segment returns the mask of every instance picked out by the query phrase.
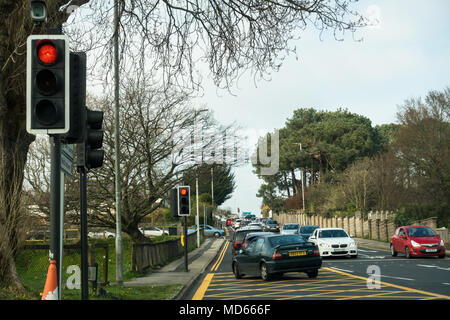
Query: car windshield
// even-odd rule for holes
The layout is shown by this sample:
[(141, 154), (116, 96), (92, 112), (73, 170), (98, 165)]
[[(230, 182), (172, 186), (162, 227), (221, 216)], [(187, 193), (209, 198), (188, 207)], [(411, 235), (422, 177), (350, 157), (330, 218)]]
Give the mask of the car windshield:
[(301, 236), (297, 235), (283, 235), (285, 236), (280, 236), (270, 237), (269, 240), (272, 246), (275, 247), (279, 245), (283, 246), (284, 245), (294, 244), (299, 243), (303, 243), (305, 242)]
[(299, 228), (299, 226), (294, 224), (287, 224), (289, 225), (284, 225), (283, 228), (285, 230), (294, 230)]
[(408, 236), (413, 237), (432, 237), (436, 236), (436, 233), (430, 228), (406, 228)]
[(347, 233), (343, 230), (323, 230), (319, 232), (319, 238), (331, 238), (344, 237), (348, 237)]
[(311, 226), (305, 226), (300, 228), (300, 233), (308, 234), (312, 234), (317, 227)]

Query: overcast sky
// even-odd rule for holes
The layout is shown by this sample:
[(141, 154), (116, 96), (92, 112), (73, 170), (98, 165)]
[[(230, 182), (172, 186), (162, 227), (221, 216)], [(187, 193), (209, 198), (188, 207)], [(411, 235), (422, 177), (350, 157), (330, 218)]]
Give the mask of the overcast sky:
[[(396, 122), (397, 106), (409, 98), (423, 97), (431, 90), (441, 90), (450, 85), (450, 20), (448, 16), (450, 9), (450, 1), (446, 0), (421, 1), (417, 0), (394, 0), (374, 1), (359, 1), (358, 7), (362, 13), (379, 21), (379, 26), (360, 30), (355, 34), (355, 38), (363, 38), (362, 42), (355, 41), (350, 33), (342, 41), (336, 41), (332, 34), (323, 35), (321, 40), (318, 32), (312, 29), (306, 30), (296, 44), (299, 59), (288, 57), (279, 72), (272, 74), (272, 81), (255, 83), (248, 77), (243, 76), (237, 87), (233, 87), (234, 97), (225, 91), (217, 91), (213, 85), (205, 82), (205, 94), (198, 102), (214, 110), (216, 119), (223, 123), (230, 123), (235, 121), (245, 129), (255, 132), (271, 131), (284, 126), (286, 120), (292, 116), (295, 109), (311, 107), (320, 110), (335, 110), (339, 108), (346, 108), (351, 112), (363, 115), (369, 118), (373, 125)], [(252, 171), (251, 164), (235, 169), (237, 187), (232, 198), (223, 204), (223, 208), (230, 207), (234, 212), (238, 207), (243, 211), (260, 212), (261, 200), (256, 194), (261, 182)]]

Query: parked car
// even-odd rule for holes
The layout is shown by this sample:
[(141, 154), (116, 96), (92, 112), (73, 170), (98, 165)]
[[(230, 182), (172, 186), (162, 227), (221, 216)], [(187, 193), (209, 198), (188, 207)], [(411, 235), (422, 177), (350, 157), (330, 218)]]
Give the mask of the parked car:
[(319, 228), (314, 230), (313, 234), (309, 237), (309, 241), (317, 245), (319, 249), (321, 257), (328, 256), (349, 256), (352, 258), (357, 258), (358, 251), (356, 242), (346, 233), (344, 229), (340, 228)]
[(280, 232), (284, 235), (287, 234), (298, 234), (300, 229), (300, 225), (297, 223), (287, 223), (283, 225)]
[(169, 236), (169, 232), (156, 227), (145, 227), (143, 228), (139, 228), (139, 230), (145, 235), (143, 236), (153, 237), (160, 236), (164, 234)]
[(234, 229), (238, 229), (240, 226), (240, 222), (243, 220), (241, 219), (236, 219), (234, 222), (233, 227)]
[(267, 281), (275, 277), (281, 277), (284, 273), (291, 272), (305, 272), (311, 278), (317, 277), (322, 261), (318, 248), (314, 244), (307, 242), (299, 235), (282, 235), (272, 234), (257, 236), (250, 241), (245, 249), (241, 248), (235, 255), (232, 262), (232, 267), (235, 278), (239, 279), (246, 275), (260, 275), (262, 279)]
[(440, 258), (445, 258), (445, 251), (444, 242), (440, 237), (440, 235), (434, 232), (430, 227), (424, 226), (403, 226), (396, 229), (395, 233), (391, 238), (390, 242), (391, 256), (397, 256), (397, 253), (404, 253), (407, 259), (415, 256), (437, 256)]
[(250, 227), (244, 227), (234, 231), (233, 235), (230, 241), (233, 244), (232, 249), (232, 255), (234, 255), (241, 247), (244, 241), (245, 237), (248, 233), (261, 232), (264, 230), (262, 228)]
[(88, 237), (91, 238), (99, 239), (110, 238), (115, 238), (115, 233), (106, 230), (104, 231), (94, 231), (88, 232)]
[(226, 222), (226, 226), (231, 226), (232, 224), (232, 219), (227, 219)]
[(309, 226), (301, 226), (299, 232), (302, 237), (306, 240), (308, 240), (310, 236), (311, 236), (314, 231), (314, 230), (319, 228), (319, 226), (307, 225)]
[(275, 220), (267, 220), (266, 224), (264, 225), (263, 226), (263, 230), (269, 232), (280, 232), (278, 222)]
[[(209, 225), (201, 224), (200, 223), (200, 228), (204, 228), (203, 229), (205, 236), (214, 236), (218, 238), (218, 237), (226, 235), (225, 234), (225, 232), (221, 229), (216, 228)], [(198, 228), (196, 227), (198, 226), (194, 225), (189, 228), (196, 230)]]

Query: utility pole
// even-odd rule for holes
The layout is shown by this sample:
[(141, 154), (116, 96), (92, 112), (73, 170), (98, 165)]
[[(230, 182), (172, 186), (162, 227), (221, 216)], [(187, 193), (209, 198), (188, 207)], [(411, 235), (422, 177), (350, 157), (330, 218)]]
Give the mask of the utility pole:
[(198, 182), (198, 174), (196, 177), (196, 216), (197, 234), (197, 247), (200, 247), (200, 235), (199, 218), (199, 199)]
[[(304, 189), (304, 171), (302, 167), (301, 170), (301, 175), (302, 191), (302, 196), (303, 208), (304, 213), (305, 211), (305, 206)], [(300, 143), (295, 143), (293, 144), (298, 144), (300, 147), (300, 151), (302, 151), (302, 144)]]
[(115, 136), (115, 188), (116, 210), (116, 237), (115, 241), (116, 249), (116, 281), (118, 285), (123, 285), (123, 255), (121, 217), (121, 196), (120, 173), (120, 167), (119, 156), (120, 144), (119, 137), (120, 133), (119, 122), (119, 48), (118, 40), (119, 30), (119, 16), (118, 0), (115, 0), (114, 5), (114, 67), (115, 89), (115, 128), (114, 132)]

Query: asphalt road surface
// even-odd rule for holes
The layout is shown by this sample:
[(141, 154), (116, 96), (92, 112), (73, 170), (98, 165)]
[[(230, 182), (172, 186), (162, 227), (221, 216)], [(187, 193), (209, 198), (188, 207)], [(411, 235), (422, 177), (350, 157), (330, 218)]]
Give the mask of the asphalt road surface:
[(389, 252), (360, 247), (357, 260), (344, 257), (336, 257), (324, 258), (322, 266), (316, 279), (309, 279), (305, 273), (287, 273), (280, 279), (267, 282), (256, 276), (245, 276), (241, 279), (235, 279), (231, 266), (231, 243), (226, 240), (217, 257), (206, 270), (203, 276), (186, 292), (184, 299), (193, 300), (304, 300), (308, 299), (319, 300), (405, 300), (435, 300), (450, 299), (450, 258), (440, 259), (433, 257), (406, 259), (401, 253), (396, 257), (392, 257)]

